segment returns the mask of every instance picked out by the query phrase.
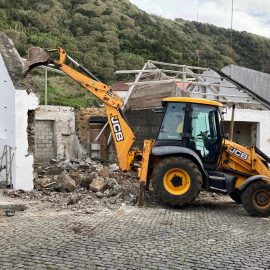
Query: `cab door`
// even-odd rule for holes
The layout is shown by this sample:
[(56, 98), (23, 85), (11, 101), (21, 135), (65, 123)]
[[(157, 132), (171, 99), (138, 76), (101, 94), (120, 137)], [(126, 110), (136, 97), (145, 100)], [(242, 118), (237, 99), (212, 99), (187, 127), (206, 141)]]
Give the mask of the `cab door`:
[(220, 134), (220, 126), (217, 108), (218, 107), (200, 104), (192, 104), (190, 114), (189, 132), (190, 136), (189, 141), (189, 147), (193, 149), (198, 153), (202, 160), (206, 168), (213, 169), (217, 166), (220, 153), (222, 140)]

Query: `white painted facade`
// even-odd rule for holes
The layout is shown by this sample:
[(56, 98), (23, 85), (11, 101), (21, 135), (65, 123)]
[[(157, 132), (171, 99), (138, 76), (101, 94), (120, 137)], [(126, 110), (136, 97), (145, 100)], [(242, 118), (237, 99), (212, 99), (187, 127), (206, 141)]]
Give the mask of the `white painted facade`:
[(37, 96), (33, 93), (28, 94), (26, 90), (16, 90), (15, 95), (15, 126), (16, 134), (15, 138), (16, 146), (16, 156), (15, 169), (16, 171), (15, 176), (13, 183), (13, 187), (16, 189), (30, 190), (33, 189), (33, 170), (34, 156), (28, 153), (28, 136), (27, 132), (28, 122), (28, 110), (35, 110), (38, 106), (38, 100)]
[[(7, 166), (7, 168), (11, 167), (12, 178), (16, 177), (15, 176), (15, 166), (13, 166), (14, 162), (13, 162), (12, 166), (9, 161), (6, 161), (6, 157), (4, 156), (5, 152), (5, 147), (8, 147), (9, 152), (11, 152), (10, 155), (13, 155), (15, 152), (15, 96), (15, 88), (12, 82), (3, 60), (2, 56), (0, 54), (0, 75), (1, 73), (0, 80), (0, 157), (4, 157), (3, 158), (1, 166)], [(1, 181), (6, 180), (6, 171), (1, 169), (0, 174)], [(17, 157), (15, 155), (14, 159)]]
[[(262, 151), (269, 156), (270, 156), (270, 111), (264, 110), (239, 109), (235, 109), (235, 115), (234, 119), (237, 123), (237, 121), (245, 122), (256, 123), (257, 127), (256, 138), (256, 146)], [(231, 119), (232, 110), (230, 109), (229, 108), (227, 114), (224, 115), (224, 120), (226, 121), (230, 121)]]
[[(28, 140), (27, 136), (28, 116), (28, 110), (34, 110), (38, 105), (38, 99), (34, 93), (28, 95), (25, 90), (16, 90), (13, 84), (1, 55), (0, 56), (0, 134), (0, 157), (5, 154), (5, 149), (8, 149), (7, 158), (4, 156), (2, 163), (8, 170), (11, 175), (9, 184), (12, 184), (15, 189), (31, 190), (33, 187), (33, 155), (28, 153)], [(6, 181), (6, 168), (0, 171), (1, 181)]]

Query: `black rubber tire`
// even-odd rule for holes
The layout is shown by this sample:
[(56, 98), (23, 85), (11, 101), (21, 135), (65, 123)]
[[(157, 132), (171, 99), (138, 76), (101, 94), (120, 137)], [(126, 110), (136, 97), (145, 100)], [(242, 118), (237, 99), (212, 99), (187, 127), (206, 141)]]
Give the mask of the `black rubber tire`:
[(241, 204), (242, 203), (241, 196), (241, 192), (237, 189), (233, 191), (234, 192), (229, 193), (229, 195), (233, 201), (234, 201), (238, 204)]
[[(183, 206), (188, 204), (194, 200), (198, 195), (201, 190), (202, 186), (202, 176), (200, 171), (195, 163), (189, 159), (184, 157), (170, 157), (162, 160), (157, 164), (153, 171), (152, 178), (152, 184), (154, 193), (159, 200), (165, 203), (176, 206)], [(191, 183), (189, 189), (183, 194), (179, 195), (175, 195), (168, 192), (164, 186), (163, 179), (166, 173), (173, 168), (179, 168), (185, 171), (189, 175)]]
[(263, 191), (267, 193), (268, 194), (270, 194), (270, 183), (266, 181), (262, 180), (260, 180), (250, 184), (247, 188), (242, 191), (241, 195), (242, 203), (244, 207), (248, 212), (249, 214), (257, 216), (269, 216), (270, 214), (270, 203), (268, 203), (266, 208), (262, 208), (258, 207), (258, 204), (256, 204), (255, 196), (256, 192), (260, 191), (262, 192)]

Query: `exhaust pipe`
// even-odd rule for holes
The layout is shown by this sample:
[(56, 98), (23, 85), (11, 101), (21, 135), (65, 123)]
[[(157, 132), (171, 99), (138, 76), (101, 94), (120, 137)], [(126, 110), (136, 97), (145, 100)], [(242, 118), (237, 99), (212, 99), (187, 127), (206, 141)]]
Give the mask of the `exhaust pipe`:
[(41, 65), (45, 65), (48, 64), (50, 57), (49, 52), (39, 47), (31, 47), (27, 52), (27, 59), (23, 64), (23, 73), (25, 73), (29, 71), (33, 68)]

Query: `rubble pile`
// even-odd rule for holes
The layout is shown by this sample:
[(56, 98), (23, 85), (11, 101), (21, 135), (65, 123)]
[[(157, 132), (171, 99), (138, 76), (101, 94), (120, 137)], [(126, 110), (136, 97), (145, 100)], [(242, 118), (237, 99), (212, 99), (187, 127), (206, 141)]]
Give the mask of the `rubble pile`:
[(88, 158), (84, 160), (71, 159), (59, 161), (53, 160), (49, 163), (43, 164), (35, 164), (34, 190), (29, 192), (11, 190), (7, 195), (11, 197), (17, 197), (30, 200), (35, 199), (45, 202), (49, 202), (54, 206), (61, 209), (82, 210), (87, 213), (91, 213), (97, 211), (101, 208), (117, 209), (122, 205), (135, 205), (137, 201), (139, 186), (137, 178), (135, 174), (122, 172), (116, 164), (105, 164)]
[[(118, 209), (123, 205), (136, 205), (139, 193), (139, 183), (136, 174), (122, 172), (116, 164), (108, 164), (88, 158), (83, 160), (71, 159), (58, 161), (53, 159), (50, 163), (35, 164), (34, 190), (27, 192), (20, 190), (5, 190), (4, 195), (11, 197), (32, 201), (41, 202), (41, 209), (54, 207), (58, 211), (65, 210), (78, 211), (87, 214), (93, 214), (105, 209), (114, 210)], [(196, 201), (198, 205), (208, 201), (217, 201), (224, 200), (224, 196), (219, 194), (202, 191)], [(145, 193), (145, 204), (149, 207), (161, 207), (151, 190)]]

